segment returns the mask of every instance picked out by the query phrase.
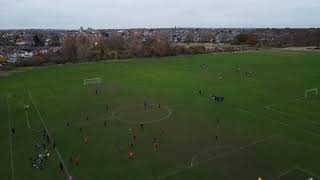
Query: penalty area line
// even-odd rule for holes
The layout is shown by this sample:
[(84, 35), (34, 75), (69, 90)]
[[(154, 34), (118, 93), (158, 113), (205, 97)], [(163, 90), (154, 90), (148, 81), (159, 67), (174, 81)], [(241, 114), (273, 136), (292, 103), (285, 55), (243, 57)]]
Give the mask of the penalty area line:
[(26, 120), (28, 128), (31, 129), (29, 118), (28, 112), (25, 110)]
[(305, 99), (304, 97), (300, 97), (298, 98), (293, 99), (289, 100), (285, 101), (287, 102), (272, 104), (263, 106), (265, 107), (263, 108), (266, 108), (278, 105), (283, 104), (287, 104), (293, 102), (299, 101)]
[(314, 177), (315, 178), (320, 179), (320, 176), (308, 170), (304, 169), (300, 167), (297, 167), (296, 169), (301, 171)]
[(30, 120), (29, 115), (29, 114), (27, 110), (25, 110), (26, 119), (27, 125), (28, 128), (32, 131), (36, 133), (39, 133), (41, 131), (39, 130), (33, 129), (31, 126), (30, 122), (29, 118)]
[[(280, 121), (276, 121), (271, 118), (263, 116), (261, 116), (263, 119), (270, 120), (288, 128), (295, 129), (299, 131), (299, 132), (303, 132), (303, 133), (315, 136), (320, 137), (320, 134), (317, 133), (309, 130), (305, 128), (300, 128), (296, 126), (288, 124), (289, 123), (279, 120)], [(257, 118), (257, 115), (254, 113), (250, 111), (246, 111), (240, 109), (242, 108), (233, 108), (237, 111), (246, 113), (256, 118)], [(288, 118), (285, 119), (289, 120)], [(280, 115), (279, 117), (281, 117)], [(282, 118), (284, 118), (283, 116)]]
[[(25, 111), (24, 109), (25, 113), (27, 125), (28, 128), (31, 129), (31, 125), (30, 124), (28, 111), (25, 109)], [(27, 94), (26, 89), (24, 89), (24, 93)], [(21, 102), (20, 101), (20, 103), (21, 103)]]
[[(271, 107), (265, 107), (266, 110), (268, 110), (276, 112), (286, 117), (295, 117), (299, 118), (299, 116), (297, 114), (291, 113), (286, 112), (278, 110), (278, 109)], [(302, 117), (304, 118), (301, 119), (308, 121), (313, 124), (319, 126), (320, 126), (320, 123), (317, 122), (313, 120), (311, 120), (307, 118)]]
[[(42, 130), (37, 130), (32, 128), (30, 121), (29, 114), (29, 107), (28, 109), (24, 109), (26, 118), (27, 126), (30, 130), (34, 132), (38, 133)], [(28, 94), (25, 88), (24, 90), (25, 96), (28, 96)], [(22, 104), (22, 105), (26, 103), (22, 103), (20, 100), (20, 104)]]
[[(45, 128), (45, 130), (51, 141), (51, 143), (53, 139), (51, 135), (48, 130), (41, 113), (40, 112), (34, 100), (30, 91), (31, 90), (28, 90), (28, 94), (31, 101), (31, 102), (35, 108), (44, 128)], [(60, 161), (63, 165), (64, 169), (65, 172), (68, 177), (68, 178), (72, 175), (70, 175), (68, 170), (65, 164), (59, 151), (57, 147), (54, 148), (54, 149)]]
[(308, 170), (302, 168), (298, 166), (296, 166), (294, 167), (284, 171), (280, 172), (280, 174), (275, 177), (271, 178), (271, 180), (275, 180), (280, 179), (280, 178), (289, 174), (294, 171), (300, 171), (309, 175), (313, 177), (314, 178), (320, 179), (320, 176), (319, 176), (316, 174)]
[[(202, 154), (206, 152), (208, 152), (212, 150), (225, 149), (232, 148), (232, 146), (213, 146), (209, 147), (196, 153), (192, 158), (190, 164), (191, 168), (194, 164), (198, 164), (194, 162), (196, 158), (200, 156)], [(201, 163), (201, 161), (197, 162), (200, 163)]]
[(293, 167), (293, 168), (288, 169), (281, 172), (280, 173), (280, 174), (275, 177), (271, 178), (271, 180), (276, 180), (296, 170), (297, 170), (297, 167)]
[(201, 165), (209, 162), (215, 159), (221, 158), (228, 157), (228, 156), (233, 154), (247, 149), (256, 145), (264, 142), (278, 135), (272, 135), (267, 137), (266, 137), (252, 142), (248, 144), (238, 147), (226, 152), (212, 157), (213, 158), (208, 158), (207, 160), (203, 161), (200, 163), (195, 164), (191, 166), (192, 165), (189, 165), (183, 168), (179, 169), (176, 170), (168, 173), (164, 175), (160, 176), (154, 179), (165, 179), (171, 176), (173, 176), (179, 174), (195, 167), (197, 167)]

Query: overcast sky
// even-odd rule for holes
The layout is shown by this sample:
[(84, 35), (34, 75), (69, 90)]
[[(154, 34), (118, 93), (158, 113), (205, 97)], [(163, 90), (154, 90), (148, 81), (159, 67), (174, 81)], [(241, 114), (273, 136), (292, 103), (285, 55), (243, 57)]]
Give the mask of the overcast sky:
[(81, 26), (85, 27), (102, 28), (140, 28), (145, 27), (149, 28), (164, 27), (249, 27), (320, 27), (320, 0), (0, 0), (0, 29), (23, 28), (54, 28), (77, 29)]

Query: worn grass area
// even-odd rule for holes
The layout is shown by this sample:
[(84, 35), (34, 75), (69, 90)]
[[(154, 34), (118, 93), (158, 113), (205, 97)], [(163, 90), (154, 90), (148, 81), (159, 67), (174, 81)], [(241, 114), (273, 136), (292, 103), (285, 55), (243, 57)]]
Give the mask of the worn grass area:
[[(217, 48), (233, 47), (244, 48), (250, 48), (250, 46), (246, 45), (234, 45), (226, 43), (171, 43), (174, 45), (181, 45), (186, 47), (199, 46), (203, 46), (208, 49)], [(252, 48), (250, 49), (254, 49), (256, 48)]]

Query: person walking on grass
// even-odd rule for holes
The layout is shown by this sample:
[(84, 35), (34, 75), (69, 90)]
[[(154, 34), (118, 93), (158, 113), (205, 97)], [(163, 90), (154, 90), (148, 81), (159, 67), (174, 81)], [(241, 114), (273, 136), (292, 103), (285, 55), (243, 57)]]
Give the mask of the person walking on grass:
[(147, 103), (148, 102), (144, 101), (144, 105), (145, 111), (147, 108)]
[(134, 146), (134, 145), (133, 141), (130, 141), (129, 145), (132, 149)]
[(135, 153), (131, 151), (129, 152), (128, 153), (128, 159), (133, 159), (135, 157)]
[(62, 162), (60, 160), (59, 165), (60, 172), (63, 172), (64, 170), (64, 166)]
[(88, 138), (86, 136), (84, 139), (84, 144), (88, 144)]
[(153, 145), (153, 150), (156, 151), (158, 150), (160, 145), (159, 146), (159, 142), (154, 142)]
[(70, 155), (69, 161), (72, 166), (74, 162), (74, 160), (72, 156), (71, 156)]
[(74, 161), (76, 166), (79, 166), (80, 161), (79, 156), (78, 154), (77, 156), (76, 156)]
[(163, 128), (160, 128), (160, 137), (162, 137), (163, 136), (165, 132)]
[(47, 143), (50, 144), (50, 139), (48, 134), (44, 135), (46, 136)]

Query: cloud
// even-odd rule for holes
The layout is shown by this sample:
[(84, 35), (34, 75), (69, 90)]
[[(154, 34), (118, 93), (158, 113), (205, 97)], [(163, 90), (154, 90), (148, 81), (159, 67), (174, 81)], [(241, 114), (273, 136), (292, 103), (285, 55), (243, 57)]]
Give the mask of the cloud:
[(116, 0), (51, 0), (0, 0), (0, 29), (19, 28), (79, 28), (80, 26), (98, 28), (124, 28), (147, 27), (172, 27), (176, 26), (183, 27), (320, 27), (320, 21), (316, 18), (320, 17), (320, 0), (260, 0), (230, 0), (226, 1), (216, 0)]

